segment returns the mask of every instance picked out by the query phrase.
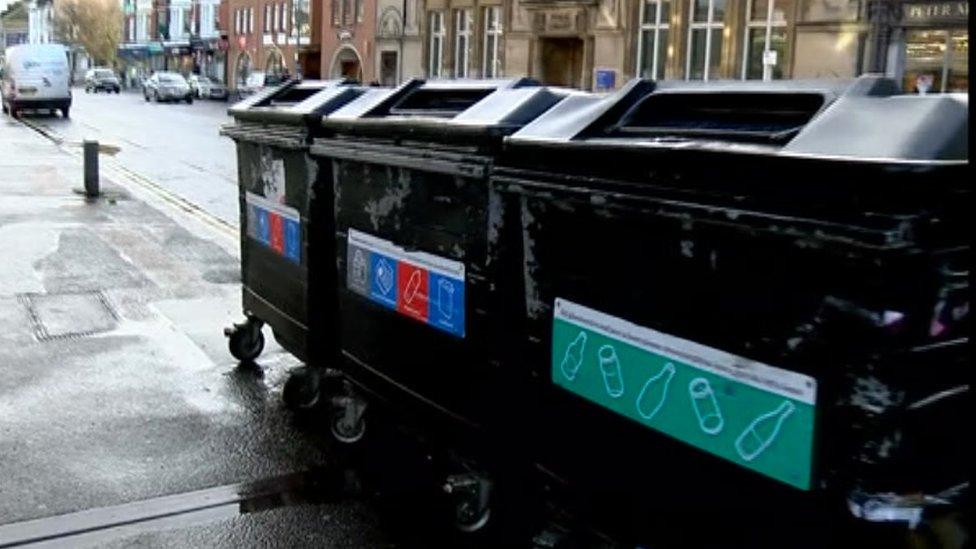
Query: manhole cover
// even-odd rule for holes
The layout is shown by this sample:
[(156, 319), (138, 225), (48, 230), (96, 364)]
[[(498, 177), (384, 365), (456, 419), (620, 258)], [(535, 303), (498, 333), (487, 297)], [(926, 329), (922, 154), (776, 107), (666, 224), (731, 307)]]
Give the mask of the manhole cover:
[(111, 330), (117, 326), (118, 318), (101, 292), (89, 292), (73, 294), (26, 294), (23, 298), (30, 316), (36, 338), (40, 341), (90, 335)]

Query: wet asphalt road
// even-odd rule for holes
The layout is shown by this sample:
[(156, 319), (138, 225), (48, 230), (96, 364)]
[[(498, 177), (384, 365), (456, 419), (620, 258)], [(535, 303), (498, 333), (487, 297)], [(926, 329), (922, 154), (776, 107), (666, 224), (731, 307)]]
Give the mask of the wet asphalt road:
[(74, 88), (70, 120), (56, 116), (32, 116), (31, 121), (47, 128), (68, 141), (95, 139), (103, 143), (121, 147), (116, 157), (121, 164), (202, 208), (208, 213), (236, 226), (238, 222), (236, 154), (233, 140), (219, 135), (219, 126), (233, 121), (225, 114), (231, 102), (198, 100), (191, 104), (146, 102), (139, 91), (124, 91), (119, 94), (102, 93), (86, 94), (81, 88)]

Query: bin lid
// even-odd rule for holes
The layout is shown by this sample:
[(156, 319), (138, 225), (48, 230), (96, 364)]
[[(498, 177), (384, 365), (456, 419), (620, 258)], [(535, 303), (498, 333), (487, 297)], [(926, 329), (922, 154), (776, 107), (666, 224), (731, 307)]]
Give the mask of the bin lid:
[(329, 80), (301, 80), (293, 79), (281, 85), (261, 91), (237, 103), (228, 109), (228, 113), (236, 119), (248, 121), (301, 124), (310, 117), (329, 113), (341, 107), (359, 96), (364, 88), (354, 85), (355, 81), (343, 79)]
[(494, 134), (504, 135), (512, 132), (528, 123), (569, 95), (584, 93), (568, 89), (542, 86), (531, 78), (511, 79), (483, 79), (431, 80), (413, 79), (394, 89), (365, 94), (322, 120), (323, 125), (334, 130), (366, 134), (386, 134), (420, 136), (436, 139), (447, 134), (454, 136), (461, 134), (477, 135)]
[(968, 158), (968, 98), (957, 94), (920, 96), (900, 95), (895, 81), (874, 75), (866, 75), (856, 79), (774, 81), (770, 82), (655, 82), (636, 78), (614, 94), (603, 96), (588, 94), (570, 96), (505, 140), (508, 146), (515, 149), (526, 146), (619, 148), (657, 150), (702, 150), (731, 153), (794, 156), (882, 162), (965, 163)]

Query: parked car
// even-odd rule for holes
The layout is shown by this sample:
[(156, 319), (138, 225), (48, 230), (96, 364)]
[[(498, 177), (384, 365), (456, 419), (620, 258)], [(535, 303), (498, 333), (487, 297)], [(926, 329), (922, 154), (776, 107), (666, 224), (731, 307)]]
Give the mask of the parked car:
[(33, 109), (60, 110), (63, 117), (68, 118), (72, 99), (69, 83), (69, 74), (68, 61), (65, 47), (60, 44), (32, 44), (14, 46), (6, 48), (6, 59), (4, 68), (0, 77), (0, 90), (2, 110), (16, 116), (20, 110)]
[(189, 85), (186, 80), (181, 74), (173, 72), (156, 72), (145, 83), (143, 91), (145, 101), (155, 100), (156, 102), (167, 101), (178, 101), (182, 100), (189, 104), (193, 103), (193, 95)]
[(196, 98), (203, 99), (221, 99), (225, 100), (229, 97), (227, 89), (224, 85), (205, 76), (199, 75), (191, 75), (187, 80), (193, 94)]
[(120, 93), (121, 89), (121, 84), (116, 74), (111, 69), (105, 68), (96, 68), (88, 70), (85, 76), (85, 93), (95, 92), (96, 93), (100, 90), (111, 92)]

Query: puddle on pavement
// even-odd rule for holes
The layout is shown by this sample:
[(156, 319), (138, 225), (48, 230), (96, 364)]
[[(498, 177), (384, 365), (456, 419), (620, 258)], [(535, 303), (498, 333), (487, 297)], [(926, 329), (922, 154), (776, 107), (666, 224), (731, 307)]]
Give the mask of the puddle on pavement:
[(33, 547), (74, 547), (98, 545), (141, 533), (184, 528), (269, 510), (301, 505), (316, 505), (339, 502), (353, 498), (359, 493), (357, 476), (353, 470), (340, 467), (324, 467), (297, 473), (284, 475), (254, 482), (222, 486), (186, 493), (143, 500), (110, 507), (99, 508), (5, 525), (0, 525), (0, 548), (28, 546)]

